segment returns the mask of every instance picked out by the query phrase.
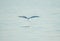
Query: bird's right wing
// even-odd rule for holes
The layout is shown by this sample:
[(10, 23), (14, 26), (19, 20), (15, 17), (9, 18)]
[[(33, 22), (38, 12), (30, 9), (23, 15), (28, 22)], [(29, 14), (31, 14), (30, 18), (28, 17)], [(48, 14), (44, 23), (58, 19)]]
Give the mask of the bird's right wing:
[(32, 18), (36, 18), (40, 16), (31, 16), (33, 17), (29, 17)]

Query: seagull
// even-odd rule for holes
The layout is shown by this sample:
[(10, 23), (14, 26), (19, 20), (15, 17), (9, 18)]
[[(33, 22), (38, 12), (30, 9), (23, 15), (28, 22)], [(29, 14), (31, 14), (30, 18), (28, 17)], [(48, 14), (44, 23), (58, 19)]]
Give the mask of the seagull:
[(34, 16), (27, 18), (29, 17), (23, 16), (19, 16), (20, 18), (24, 18), (28, 20), (34, 18), (38, 18), (40, 16)]
[[(19, 18), (23, 18), (29, 20), (27, 21), (31, 22), (30, 19), (34, 18), (38, 18), (40, 16), (33, 16), (29, 17), (23, 16), (18, 16)], [(24, 27), (32, 27), (30, 26), (21, 26)]]

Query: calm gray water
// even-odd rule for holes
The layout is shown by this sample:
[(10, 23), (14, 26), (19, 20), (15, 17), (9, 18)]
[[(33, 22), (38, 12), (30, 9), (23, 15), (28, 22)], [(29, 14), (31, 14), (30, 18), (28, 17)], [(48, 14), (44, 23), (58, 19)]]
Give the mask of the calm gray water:
[[(60, 41), (60, 0), (0, 0), (0, 41)], [(23, 18), (19, 18), (18, 16), (25, 16), (29, 17), (34, 16), (41, 16), (38, 18), (33, 18), (29, 20), (27, 20)]]

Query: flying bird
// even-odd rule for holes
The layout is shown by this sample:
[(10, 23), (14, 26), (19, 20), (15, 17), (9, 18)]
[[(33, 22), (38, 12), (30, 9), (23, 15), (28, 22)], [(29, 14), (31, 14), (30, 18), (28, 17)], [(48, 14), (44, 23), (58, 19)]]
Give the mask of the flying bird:
[(27, 18), (29, 17), (23, 16), (19, 16), (20, 18), (24, 18), (30, 20), (28, 19), (34, 18), (38, 18), (40, 16), (34, 16)]

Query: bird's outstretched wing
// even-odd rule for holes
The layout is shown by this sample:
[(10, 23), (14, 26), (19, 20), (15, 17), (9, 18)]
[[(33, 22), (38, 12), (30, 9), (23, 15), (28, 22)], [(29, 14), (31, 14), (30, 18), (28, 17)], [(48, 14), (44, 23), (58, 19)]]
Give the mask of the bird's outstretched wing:
[(36, 18), (40, 16), (31, 16), (33, 17), (29, 17), (32, 18)]
[(27, 17), (25, 16), (20, 16), (18, 17), (27, 19)]

